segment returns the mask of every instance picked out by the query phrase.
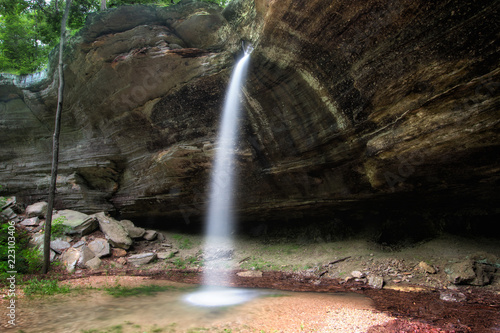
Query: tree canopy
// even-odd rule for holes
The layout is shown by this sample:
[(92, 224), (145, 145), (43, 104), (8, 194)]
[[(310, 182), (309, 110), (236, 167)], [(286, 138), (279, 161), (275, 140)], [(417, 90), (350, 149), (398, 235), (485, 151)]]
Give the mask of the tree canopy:
[[(65, 0), (0, 0), (0, 72), (4, 72), (16, 74), (27, 74), (42, 70), (47, 64), (49, 51), (58, 44), (61, 20), (65, 5)], [(88, 14), (100, 10), (101, 6), (101, 0), (74, 0), (70, 11), (68, 23), (68, 30), (73, 33), (80, 29), (84, 24)], [(106, 0), (107, 8), (125, 5), (136, 4), (167, 6), (180, 2), (180, 0)], [(201, 0), (203, 1), (216, 3), (223, 7), (228, 4), (229, 0)]]

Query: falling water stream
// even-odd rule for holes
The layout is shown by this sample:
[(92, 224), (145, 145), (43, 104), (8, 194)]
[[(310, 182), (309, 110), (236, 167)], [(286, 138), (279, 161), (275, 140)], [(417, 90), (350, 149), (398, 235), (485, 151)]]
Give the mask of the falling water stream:
[(233, 212), (234, 204), (235, 178), (235, 153), (239, 132), (238, 118), (241, 112), (241, 99), (240, 95), (245, 81), (252, 46), (243, 44), (244, 55), (238, 62), (233, 71), (227, 92), (220, 124), (213, 170), (211, 175), (209, 201), (206, 224), (204, 254), (203, 289), (187, 296), (186, 300), (191, 303), (203, 306), (224, 306), (238, 304), (255, 297), (256, 292), (247, 290), (222, 287), (229, 284), (229, 275), (223, 273), (233, 252), (233, 242), (232, 237), (234, 226), (234, 216)]

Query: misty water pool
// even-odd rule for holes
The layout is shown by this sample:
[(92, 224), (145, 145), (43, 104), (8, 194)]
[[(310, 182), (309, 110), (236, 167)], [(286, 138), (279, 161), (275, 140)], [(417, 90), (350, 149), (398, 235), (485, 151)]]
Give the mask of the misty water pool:
[[(151, 295), (120, 297), (114, 297), (102, 290), (86, 290), (82, 292), (74, 292), (68, 295), (52, 296), (32, 299), (26, 298), (18, 300), (18, 326), (8, 331), (19, 332), (84, 332), (88, 333), (107, 332), (111, 333), (146, 332), (275, 332), (326, 331), (331, 315), (343, 309), (373, 313), (373, 307), (370, 299), (361, 295), (348, 293), (306, 293), (238, 288), (233, 290), (238, 295), (252, 295), (246, 302), (232, 306), (197, 306), (186, 301), (186, 297), (202, 289), (197, 286), (168, 282), (174, 288)], [(218, 295), (211, 295), (215, 300)]]

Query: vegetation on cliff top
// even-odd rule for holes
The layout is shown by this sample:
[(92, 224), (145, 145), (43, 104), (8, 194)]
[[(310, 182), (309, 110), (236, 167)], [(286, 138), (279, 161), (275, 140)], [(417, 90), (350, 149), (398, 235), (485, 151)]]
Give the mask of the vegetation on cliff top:
[[(65, 4), (63, 0), (0, 0), (0, 72), (16, 74), (27, 74), (42, 70), (47, 64), (49, 52), (59, 43), (60, 26)], [(88, 14), (101, 10), (101, 0), (75, 0), (72, 5), (68, 24), (68, 28), (71, 33), (78, 31), (84, 24)], [(125, 5), (138, 4), (164, 6), (169, 6), (177, 3), (182, 0), (107, 0), (105, 5), (109, 8)], [(224, 7), (230, 0), (200, 0), (214, 3)]]

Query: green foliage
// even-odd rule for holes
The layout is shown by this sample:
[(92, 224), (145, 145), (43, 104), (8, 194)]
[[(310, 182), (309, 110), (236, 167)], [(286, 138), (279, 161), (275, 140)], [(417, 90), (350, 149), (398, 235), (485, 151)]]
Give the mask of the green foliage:
[(71, 229), (70, 227), (63, 224), (67, 219), (65, 216), (61, 216), (52, 221), (51, 230), (51, 239), (53, 240), (60, 237), (64, 236), (65, 233)]
[(186, 269), (187, 267), (186, 261), (184, 259), (180, 258), (175, 258), (173, 261), (174, 266), (179, 269)]
[[(16, 228), (14, 222), (4, 221), (0, 221), (0, 283), (3, 283), (8, 276), (7, 271), (16, 271), (19, 273), (32, 273), (39, 269), (42, 264), (40, 251), (36, 248), (31, 248), (29, 244), (30, 235), (26, 231)], [(6, 198), (0, 196), (0, 214), (2, 211), (2, 207), (7, 202)], [(0, 184), (0, 190), (2, 187)]]
[[(0, 282), (3, 282), (7, 275), (6, 271), (17, 271), (17, 273), (32, 273), (38, 270), (42, 266), (41, 255), (38, 249), (29, 247), (29, 234), (23, 230), (20, 230), (16, 228), (8, 222), (3, 222), (0, 226)], [(14, 264), (14, 269), (10, 266)]]
[(62, 294), (69, 293), (72, 289), (67, 285), (59, 285), (58, 280), (47, 280), (41, 279), (43, 280), (32, 279), (27, 282), (23, 289), (25, 294), (29, 296), (40, 295), (38, 296), (49, 295)]
[(153, 295), (159, 292), (169, 290), (175, 290), (178, 288), (171, 286), (147, 285), (140, 286), (136, 287), (126, 287), (119, 285), (111, 287), (105, 288), (106, 292), (114, 297), (125, 297), (145, 295)]
[[(139, 4), (144, 5), (149, 5), (168, 6), (172, 5), (177, 4), (183, 0), (107, 0), (107, 6), (111, 8), (120, 6), (125, 5), (135, 5)], [(213, 3), (223, 7), (227, 6), (230, 0), (201, 0), (199, 1)]]
[(45, 66), (48, 54), (57, 40), (52, 44), (51, 42), (54, 38), (46, 18), (41, 16), (35, 11), (30, 9), (30, 3), (18, 0), (17, 4), (12, 1), (8, 1), (8, 5), (2, 7), (7, 7), (0, 18), (0, 71), (18, 74), (25, 74), (34, 72), (40, 70)]
[[(42, 69), (47, 65), (49, 52), (59, 43), (62, 16), (64, 11), (65, 1), (61, 0), (47, 0), (43, 1), (25, 0), (1, 0), (0, 5), (0, 72), (4, 72), (16, 74), (24, 74), (33, 73)], [(100, 0), (73, 0), (67, 25), (70, 35), (83, 27), (89, 14), (100, 10)], [(107, 8), (134, 4), (168, 6), (178, 3), (182, 0), (107, 0)], [(224, 8), (230, 0), (201, 0), (201, 1), (215, 3)]]

